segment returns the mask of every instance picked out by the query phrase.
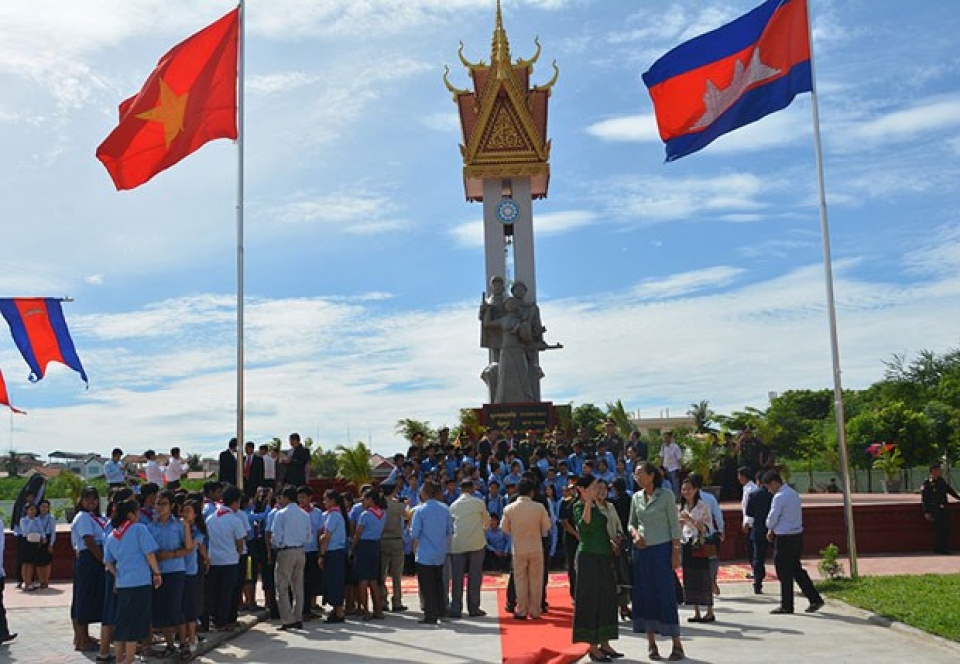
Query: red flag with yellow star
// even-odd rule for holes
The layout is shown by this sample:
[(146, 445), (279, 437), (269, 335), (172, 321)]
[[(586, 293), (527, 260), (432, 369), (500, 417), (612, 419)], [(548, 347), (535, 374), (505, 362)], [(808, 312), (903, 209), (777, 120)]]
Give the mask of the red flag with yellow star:
[(150, 180), (153, 176), (175, 164), (210, 140), (221, 138), (237, 139), (237, 90), (239, 18), (239, 8), (175, 46), (162, 58), (138, 94), (120, 104), (118, 125), (98, 148), (96, 154), (108, 171), (118, 190), (132, 189)]

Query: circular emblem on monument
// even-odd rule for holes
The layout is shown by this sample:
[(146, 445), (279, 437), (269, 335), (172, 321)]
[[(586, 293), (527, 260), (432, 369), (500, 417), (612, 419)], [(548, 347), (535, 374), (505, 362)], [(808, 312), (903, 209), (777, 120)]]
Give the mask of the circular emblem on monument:
[(517, 220), (520, 215), (520, 210), (519, 206), (513, 199), (505, 198), (498, 202), (496, 209), (496, 217), (504, 224), (512, 224)]

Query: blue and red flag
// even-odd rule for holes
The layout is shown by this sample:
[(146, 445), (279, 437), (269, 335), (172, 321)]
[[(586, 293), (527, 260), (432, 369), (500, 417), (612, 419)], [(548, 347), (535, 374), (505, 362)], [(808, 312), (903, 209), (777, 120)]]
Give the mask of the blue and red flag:
[(11, 404), (2, 372), (0, 370), (0, 405), (4, 405), (11, 409), (12, 413), (22, 414), (26, 414), (25, 412), (16, 408)]
[(747, 14), (722, 27), (681, 44), (657, 60), (642, 76), (654, 104), (660, 135), (666, 145), (667, 161), (672, 161), (702, 149), (720, 136), (788, 106), (797, 94), (813, 90), (810, 43), (806, 0), (769, 0)]
[(0, 303), (0, 312), (6, 320), (10, 328), (14, 341), (31, 370), (30, 380), (36, 382), (43, 378), (48, 364), (52, 361), (59, 362), (77, 371), (86, 384), (88, 379), (77, 354), (66, 323), (60, 300), (49, 298), (1, 298)]

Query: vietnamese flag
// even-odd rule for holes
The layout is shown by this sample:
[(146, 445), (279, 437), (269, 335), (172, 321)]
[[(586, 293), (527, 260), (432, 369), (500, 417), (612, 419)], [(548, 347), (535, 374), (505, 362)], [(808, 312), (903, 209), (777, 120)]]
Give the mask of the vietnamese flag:
[(26, 414), (25, 412), (16, 408), (11, 405), (9, 397), (2, 372), (0, 370), (0, 405), (6, 405), (13, 413), (22, 414)]
[(237, 8), (209, 26), (177, 45), (162, 58), (138, 94), (120, 104), (118, 125), (96, 151), (97, 157), (106, 167), (118, 190), (133, 189), (198, 149), (207, 142), (219, 138), (237, 139), (237, 82), (240, 9)]

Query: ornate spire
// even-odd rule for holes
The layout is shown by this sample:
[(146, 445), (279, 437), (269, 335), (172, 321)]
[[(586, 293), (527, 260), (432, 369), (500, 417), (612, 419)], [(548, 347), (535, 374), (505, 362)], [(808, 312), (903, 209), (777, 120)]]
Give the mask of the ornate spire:
[(506, 72), (510, 69), (511, 61), (509, 42), (503, 25), (501, 4), (501, 0), (497, 0), (495, 29), (493, 35), (491, 53), (491, 64), (497, 72), (497, 77), (502, 79), (506, 76)]

